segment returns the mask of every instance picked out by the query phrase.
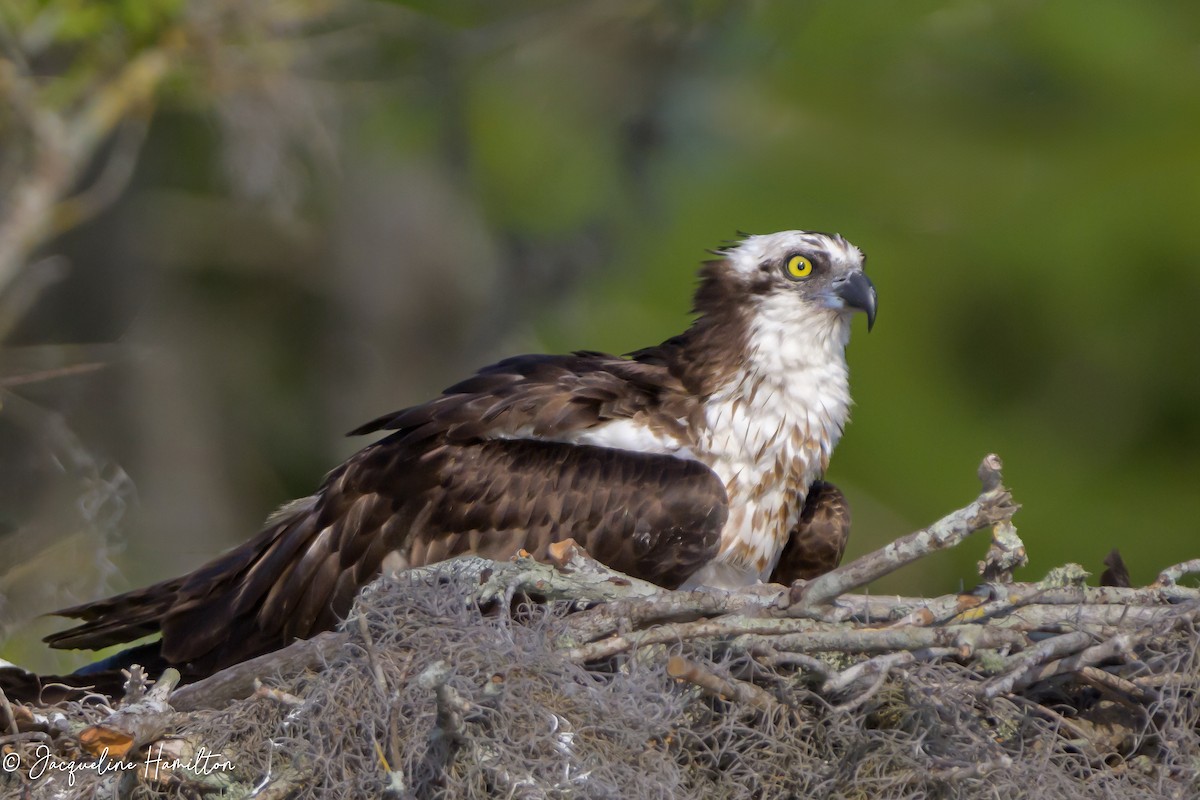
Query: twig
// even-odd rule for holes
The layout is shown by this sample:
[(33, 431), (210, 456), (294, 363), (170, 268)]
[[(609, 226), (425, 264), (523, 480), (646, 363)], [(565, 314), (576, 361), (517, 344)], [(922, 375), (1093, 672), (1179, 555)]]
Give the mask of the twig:
[[(1128, 634), (1118, 634), (1105, 642), (1083, 650), (1070, 657), (1062, 658), (1051, 663), (1035, 662), (1022, 669), (1016, 670), (998, 680), (985, 682), (980, 693), (990, 700), (1000, 694), (1007, 694), (1059, 674), (1078, 671), (1085, 666), (1090, 666), (1100, 662), (1129, 652), (1135, 638)], [(1064, 639), (1075, 635), (1068, 634), (1058, 639)], [(1075, 637), (1070, 644), (1079, 640)]]
[(997, 770), (1006, 770), (1012, 767), (1013, 761), (1010, 756), (1005, 755), (997, 758), (964, 767), (963, 766), (931, 770), (927, 773), (928, 777), (935, 780), (951, 782), (956, 782), (972, 778), (979, 778)]
[[(448, 683), (451, 672), (445, 662), (439, 660), (427, 667), (417, 678), (418, 686), (433, 691), (436, 705), (436, 725), (430, 733), (424, 760), (430, 775), (439, 776), (448, 773), (458, 748), (465, 739), (466, 715), (472, 711), (473, 705)], [(418, 795), (423, 795), (430, 787), (418, 787)]]
[(60, 202), (54, 210), (54, 228), (51, 235), (69, 230), (90, 219), (108, 207), (118, 199), (130, 182), (149, 128), (150, 109), (146, 108), (137, 116), (128, 116), (118, 125), (114, 141), (99, 174), (91, 185)]
[(42, 240), (49, 228), (50, 218), (49, 210), (57, 198), (67, 191), (77, 166), (72, 164), (67, 143), (68, 138), (63, 121), (53, 113), (39, 107), (36, 89), (31, 78), (19, 72), (11, 62), (0, 58), (0, 87), (8, 88), (4, 98), (22, 117), (36, 148), (34, 159), (26, 178), (12, 188), (5, 215), (0, 216), (0, 289), (6, 287), (23, 264), (24, 259)]
[(812, 630), (817, 623), (806, 620), (782, 619), (758, 619), (733, 616), (729, 618), (663, 625), (646, 630), (636, 631), (565, 650), (563, 656), (577, 663), (585, 663), (604, 659), (645, 645), (671, 643), (694, 639), (728, 637), (751, 633), (769, 633), (782, 634), (792, 632)]
[(669, 658), (666, 670), (670, 677), (692, 683), (711, 695), (718, 697), (731, 699), (737, 702), (749, 705), (761, 711), (769, 713), (779, 708), (779, 703), (767, 692), (754, 684), (722, 677), (701, 665), (682, 656), (674, 655)]
[(831, 709), (836, 713), (850, 713), (865, 704), (875, 696), (885, 684), (888, 674), (888, 670), (883, 670), (878, 673), (872, 683), (862, 692), (853, 698), (835, 706)]
[(359, 614), (357, 618), (357, 626), (363, 641), (363, 647), (367, 655), (369, 667), (376, 686), (382, 696), (387, 696), (387, 685), (382, 668), (377, 657), (372, 635), (365, 615)]
[(109, 364), (102, 362), (76, 364), (19, 375), (0, 377), (0, 388), (11, 388), (17, 386), (44, 382), (50, 380), (65, 377), (71, 377), (92, 372), (106, 368)]
[[(1138, 588), (1073, 586), (1048, 586), (1039, 583), (1015, 583), (1002, 586), (984, 586), (969, 594), (946, 595), (935, 598), (850, 594), (840, 596), (836, 605), (812, 609), (804, 616), (826, 622), (861, 621), (890, 622), (898, 626), (944, 624), (949, 621), (981, 623), (988, 619), (998, 619), (1020, 608), (1021, 613), (1047, 614), (1061, 620), (1066, 618), (1061, 606), (1077, 606), (1076, 613), (1100, 615), (1112, 619), (1111, 609), (1140, 614), (1147, 620), (1182, 613), (1193, 613), (1200, 608), (1200, 589), (1175, 586), (1154, 586)], [(986, 595), (994, 589), (1002, 593), (990, 600)]]
[(1078, 672), (1086, 666), (1091, 666), (1106, 660), (1129, 655), (1135, 642), (1139, 637), (1126, 633), (1118, 634), (1107, 641), (1086, 649), (1078, 654), (1046, 665), (1031, 677), (1030, 684), (1062, 674)]
[(1023, 686), (1029, 684), (1020, 682), (1045, 663), (1083, 650), (1093, 641), (1089, 633), (1076, 631), (1044, 640), (1033, 647), (1009, 658), (1004, 666), (1002, 674), (989, 680), (983, 687), (984, 695), (990, 698), (1010, 692), (1019, 684)]
[(54, 232), (52, 208), (71, 188), (77, 177), (88, 165), (95, 151), (132, 109), (148, 104), (169, 72), (174, 51), (182, 41), (181, 36), (164, 36), (165, 45), (144, 51), (128, 62), (113, 79), (90, 92), (88, 101), (76, 115), (67, 120), (39, 104), (33, 80), (10, 62), (0, 59), (0, 87), (7, 87), (6, 100), (20, 113), (36, 149), (28, 177), (11, 190), (11, 201), (0, 221), (0, 289), (9, 284), (29, 253)]
[(791, 652), (782, 652), (767, 643), (751, 649), (751, 654), (754, 658), (764, 664), (775, 667), (786, 666), (798, 666), (813, 674), (822, 681), (827, 680), (836, 673), (828, 664), (818, 658), (801, 653)]
[(295, 707), (303, 704), (304, 700), (297, 696), (288, 692), (265, 685), (260, 679), (256, 678), (254, 682), (255, 691), (254, 696), (272, 700), (283, 705)]
[(1012, 582), (1012, 573), (1016, 569), (1024, 566), (1029, 562), (1024, 544), (1018, 535), (1015, 527), (1010, 520), (1004, 520), (994, 525), (992, 543), (983, 561), (978, 562), (978, 569), (985, 582), (997, 584), (1007, 584)]
[(280, 650), (232, 666), (204, 679), (177, 689), (170, 695), (169, 702), (176, 710), (187, 711), (209, 708), (220, 708), (236, 700), (249, 696), (255, 692), (254, 681), (260, 677), (283, 673), (322, 669), (327, 662), (348, 640), (348, 635), (340, 632), (326, 632), (307, 640), (298, 641)]
[(1013, 501), (1010, 493), (1001, 483), (1001, 460), (993, 453), (983, 460), (979, 472), (984, 490), (976, 500), (966, 507), (948, 515), (932, 525), (901, 538), (882, 548), (804, 584), (793, 587), (789, 612), (794, 615), (806, 614), (812, 607), (822, 605), (855, 588), (861, 586), (934, 552), (955, 546), (975, 531), (1010, 519), (1019, 508)]
[(444, 661), (437, 661), (428, 667), (417, 679), (419, 686), (434, 691), (437, 709), (436, 726), (441, 735), (448, 740), (456, 743), (462, 740), (465, 729), (465, 718), (473, 709), (473, 705), (448, 683), (451, 671)]
[[(31, 262), (22, 270), (15, 270), (0, 296), (0, 341), (4, 341), (15, 326), (34, 307), (45, 292), (66, 278), (70, 270), (70, 262), (65, 257), (58, 255), (50, 255)], [(0, 251), (5, 246), (0, 240)]]
[(14, 709), (2, 688), (0, 688), (0, 712), (3, 712), (3, 719), (7, 720), (10, 733), (14, 736), (19, 735), (19, 730), (17, 726), (16, 715)]
[(749, 652), (761, 652), (764, 647), (773, 647), (779, 650), (862, 652), (882, 652), (938, 646), (954, 648), (968, 653), (977, 647), (1024, 646), (1024, 637), (1018, 632), (967, 625), (921, 628), (856, 629), (834, 624), (794, 618), (757, 618), (732, 615), (718, 619), (658, 626), (645, 630), (635, 631), (565, 650), (565, 657), (580, 664), (607, 658), (645, 645), (671, 643), (701, 638), (736, 637), (732, 644)]
[(1017, 632), (972, 625), (962, 625), (936, 628), (880, 629), (857, 629), (834, 626), (800, 633), (788, 633), (772, 636), (749, 634), (737, 637), (731, 644), (737, 648), (751, 653), (760, 652), (763, 647), (772, 647), (779, 651), (817, 652), (881, 653), (936, 647), (951, 648), (961, 657), (968, 657), (977, 649), (997, 649), (1003, 647), (1023, 647), (1026, 641), (1025, 636)]
[(843, 692), (864, 678), (882, 674), (886, 677), (887, 673), (896, 668), (920, 661), (933, 660), (956, 655), (959, 649), (946, 647), (932, 647), (886, 653), (858, 663), (827, 679), (821, 687), (821, 693), (828, 694)]
[(908, 625), (927, 626), (952, 620), (956, 622), (973, 622), (977, 620), (976, 611), (985, 600), (975, 594), (958, 594), (945, 596), (925, 601), (924, 604), (891, 623), (890, 627), (902, 627)]
[(1080, 630), (1106, 638), (1112, 633), (1106, 633), (1122, 627), (1144, 627), (1180, 615), (1174, 606), (1166, 605), (1153, 606), (1108, 604), (1080, 604), (1076, 605), (1032, 604), (1009, 609), (1004, 615), (992, 613), (980, 616), (977, 622), (1030, 632), (1035, 631), (1047, 632)]
[(1180, 673), (1161, 673), (1159, 674), (1143, 675), (1132, 678), (1132, 682), (1136, 685), (1143, 688), (1147, 687), (1168, 688), (1174, 691), (1184, 690), (1193, 691), (1200, 689), (1200, 675), (1191, 675)]
[(1177, 564), (1173, 565), (1161, 571), (1158, 576), (1156, 583), (1160, 586), (1174, 586), (1182, 577), (1193, 574), (1200, 574), (1200, 559), (1193, 559)]
[(776, 595), (767, 595), (758, 593), (702, 591), (684, 592), (661, 591), (651, 596), (610, 601), (572, 615), (567, 619), (567, 631), (559, 640), (560, 646), (574, 646), (589, 643), (622, 629), (657, 623), (690, 621), (698, 618), (740, 613), (774, 606), (779, 595), (783, 592), (781, 587)]
[(1119, 624), (1129, 618), (1148, 622), (1179, 613), (1177, 604), (1200, 602), (1198, 591), (1181, 587), (1149, 587), (1143, 588), (1062, 586), (1041, 581), (1037, 583), (1011, 584), (1001, 587), (1003, 595), (980, 605), (960, 610), (950, 621), (955, 622), (981, 622), (1008, 617), (1001, 624), (1036, 627), (1035, 618), (1063, 621), (1071, 618), (1062, 611), (1062, 606), (1076, 606), (1076, 615), (1081, 622), (1087, 620), (1095, 624)]
[(1080, 678), (1097, 687), (1107, 689), (1118, 696), (1125, 695), (1137, 703), (1145, 704), (1159, 700), (1159, 693), (1114, 674), (1093, 666), (1086, 666), (1078, 671)]
[(136, 683), (140, 680), (144, 681), (144, 673), (139, 668), (130, 671), (130, 679), (136, 691), (141, 693), (137, 701), (117, 713), (138, 713), (143, 709), (158, 713), (163, 713), (171, 711), (168, 700), (171, 693), (181, 680), (180, 672), (173, 668), (167, 668), (155, 683), (147, 691), (144, 682), (139, 690)]

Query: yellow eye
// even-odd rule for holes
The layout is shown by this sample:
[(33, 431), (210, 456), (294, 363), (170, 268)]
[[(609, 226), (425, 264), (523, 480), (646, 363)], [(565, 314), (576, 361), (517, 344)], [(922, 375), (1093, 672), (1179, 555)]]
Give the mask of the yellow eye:
[(787, 262), (787, 272), (790, 277), (798, 279), (809, 276), (813, 270), (813, 266), (810, 260), (800, 255), (792, 255)]

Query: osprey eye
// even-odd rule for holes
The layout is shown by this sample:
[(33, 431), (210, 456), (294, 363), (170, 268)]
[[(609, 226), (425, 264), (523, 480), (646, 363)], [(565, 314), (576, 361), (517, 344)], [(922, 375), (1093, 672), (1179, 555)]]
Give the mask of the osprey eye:
[(811, 261), (805, 257), (800, 255), (793, 255), (788, 260), (786, 266), (786, 271), (788, 276), (794, 279), (798, 279), (807, 277), (813, 272), (813, 266)]

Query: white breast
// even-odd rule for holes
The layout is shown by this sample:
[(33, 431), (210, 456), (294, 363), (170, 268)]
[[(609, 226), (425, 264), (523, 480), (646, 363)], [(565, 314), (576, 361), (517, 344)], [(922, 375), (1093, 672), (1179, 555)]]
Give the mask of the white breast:
[(768, 314), (761, 315), (751, 334), (751, 357), (735, 381), (709, 399), (706, 408), (706, 426), (696, 452), (725, 482), (730, 501), (730, 515), (722, 535), (720, 551), (714, 562), (689, 579), (687, 586), (704, 585), (732, 588), (768, 579), (791, 529), (798, 521), (809, 485), (823, 474), (848, 418), (850, 402), (847, 365), (843, 354), (849, 326), (839, 317), (828, 315), (829, 326), (813, 328), (811, 316), (805, 322), (806, 337), (788, 336), (798, 328)]

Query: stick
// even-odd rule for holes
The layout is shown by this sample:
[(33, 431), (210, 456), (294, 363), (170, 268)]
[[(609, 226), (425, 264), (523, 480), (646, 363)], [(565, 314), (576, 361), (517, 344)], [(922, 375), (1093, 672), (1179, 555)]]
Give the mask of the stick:
[(933, 660), (953, 656), (958, 652), (956, 648), (941, 647), (899, 651), (880, 655), (854, 665), (827, 679), (821, 687), (821, 693), (830, 694), (845, 691), (855, 683), (866, 677), (882, 674), (885, 678), (892, 669), (919, 661)]
[(960, 657), (967, 657), (978, 649), (1020, 648), (1026, 646), (1026, 637), (1018, 632), (973, 625), (960, 625), (936, 628), (880, 629), (850, 629), (836, 627), (772, 636), (749, 634), (737, 637), (731, 644), (739, 649), (754, 653), (768, 647), (781, 651), (807, 652), (887, 653), (898, 651), (937, 647), (953, 648)]
[(1113, 657), (1128, 653), (1136, 640), (1132, 635), (1122, 633), (1103, 643), (1090, 647), (1067, 658), (1063, 658), (1048, 664), (1034, 663), (1027, 668), (1013, 673), (998, 681), (985, 683), (982, 690), (983, 696), (991, 700), (998, 695), (1010, 693), (1059, 674), (1078, 671), (1085, 666), (1090, 666)]
[(1174, 586), (1183, 576), (1194, 574), (1200, 574), (1200, 559), (1194, 559), (1171, 566), (1161, 571), (1157, 579), (1157, 584), (1161, 586)]
[(676, 654), (668, 660), (666, 672), (671, 677), (692, 683), (711, 695), (731, 699), (769, 713), (779, 708), (779, 703), (768, 693), (754, 684), (730, 679), (720, 676), (699, 664)]
[(357, 626), (363, 641), (363, 646), (368, 658), (368, 663), (376, 686), (382, 696), (387, 696), (387, 685), (382, 668), (377, 657), (373, 640), (365, 614), (357, 614)]
[(13, 736), (19, 735), (15, 712), (2, 688), (0, 688), (0, 712), (3, 712), (3, 718), (8, 721), (9, 731)]
[(708, 620), (687, 623), (669, 624), (616, 636), (586, 645), (567, 649), (564, 653), (565, 657), (577, 663), (586, 663), (610, 657), (645, 645), (671, 643), (700, 638), (717, 638), (752, 633), (785, 633), (811, 630), (816, 623), (807, 620), (791, 619), (764, 619), (740, 617), (735, 616), (728, 619)]
[(1008, 659), (1002, 674), (986, 682), (983, 687), (983, 694), (990, 699), (1000, 694), (1011, 693), (1019, 684), (1022, 688), (1032, 682), (1027, 678), (1047, 662), (1081, 651), (1092, 642), (1092, 637), (1084, 632), (1074, 632), (1047, 639), (1033, 647)]
[(931, 553), (955, 546), (976, 530), (1010, 520), (1019, 507), (1013, 502), (1011, 494), (1001, 483), (1001, 460), (994, 454), (990, 454), (982, 462), (979, 471), (984, 490), (974, 502), (927, 527), (901, 538), (882, 548), (804, 584), (797, 584), (792, 589), (788, 614), (802, 615), (815, 606), (823, 605), (854, 588), (867, 584)]
[(281, 673), (323, 669), (327, 662), (348, 640), (348, 634), (337, 632), (326, 632), (307, 640), (298, 641), (280, 650), (231, 666), (204, 679), (177, 689), (169, 697), (170, 706), (180, 711), (221, 708), (236, 700), (250, 696), (255, 692), (254, 681), (259, 678)]

